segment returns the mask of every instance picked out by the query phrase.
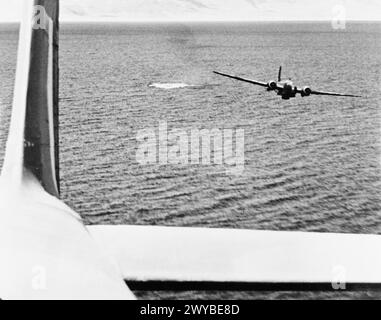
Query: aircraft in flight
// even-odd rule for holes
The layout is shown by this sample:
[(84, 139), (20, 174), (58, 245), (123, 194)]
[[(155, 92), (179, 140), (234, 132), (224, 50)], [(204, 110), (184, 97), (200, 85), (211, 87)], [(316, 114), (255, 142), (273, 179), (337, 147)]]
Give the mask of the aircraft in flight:
[(233, 79), (249, 83), (267, 88), (267, 91), (273, 91), (275, 92), (285, 100), (289, 100), (291, 98), (295, 98), (298, 93), (303, 97), (314, 95), (336, 96), (345, 97), (361, 97), (361, 96), (349, 94), (344, 94), (332, 92), (319, 91), (313, 90), (308, 86), (300, 88), (294, 85), (291, 79), (282, 81), (282, 67), (280, 67), (278, 77), (278, 81), (271, 80), (268, 82), (263, 82), (240, 77), (214, 71), (215, 74), (219, 75)]
[[(59, 28), (58, 20), (59, 0), (35, 0), (23, 2), (25, 10), (20, 29), (19, 46), (12, 113), (5, 157), (0, 179), (0, 298), (6, 300), (21, 299), (64, 300), (136, 299), (131, 290), (216, 290), (224, 289), (233, 290), (334, 290), (342, 288), (343, 283), (347, 290), (370, 288), (381, 285), (381, 235), (336, 234), (243, 230), (123, 225), (86, 226), (80, 216), (60, 199), (58, 102), (59, 80), (58, 74)], [(43, 28), (33, 28), (34, 6), (43, 6), (48, 17)]]

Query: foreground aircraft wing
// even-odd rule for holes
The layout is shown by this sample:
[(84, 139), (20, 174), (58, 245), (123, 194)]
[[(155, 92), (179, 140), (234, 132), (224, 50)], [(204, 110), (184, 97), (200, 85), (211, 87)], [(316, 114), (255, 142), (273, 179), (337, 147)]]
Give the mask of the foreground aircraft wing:
[[(134, 283), (147, 284), (149, 290), (166, 283), (196, 283), (199, 289), (208, 284), (228, 284), (224, 288), (228, 290), (233, 288), (244, 289), (250, 284), (254, 290), (267, 285), (276, 289), (297, 290), (307, 288), (332, 290), (332, 284), (346, 283), (348, 289), (353, 285), (367, 285), (371, 287), (381, 283), (381, 237), (369, 235), (333, 234), (239, 230), (132, 226), (93, 226), (88, 228), (93, 237), (116, 259), (127, 282), (134, 288)], [(154, 283), (153, 287), (149, 287), (149, 283)]]
[(264, 87), (268, 87), (268, 84), (264, 82), (248, 79), (231, 75), (214, 71), (215, 74), (230, 78), (236, 80), (245, 82), (253, 84)]

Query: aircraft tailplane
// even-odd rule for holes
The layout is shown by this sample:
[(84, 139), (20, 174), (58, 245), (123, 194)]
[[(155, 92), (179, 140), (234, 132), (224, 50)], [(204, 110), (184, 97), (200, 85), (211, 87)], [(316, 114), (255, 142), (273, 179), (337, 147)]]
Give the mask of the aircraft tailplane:
[(58, 30), (59, 0), (34, 0), (28, 1), (21, 24), (17, 67), (12, 116), (2, 176), (7, 176), (12, 183), (22, 183), (27, 171), (36, 177), (47, 192), (54, 196), (59, 197), (59, 153), (58, 118)]

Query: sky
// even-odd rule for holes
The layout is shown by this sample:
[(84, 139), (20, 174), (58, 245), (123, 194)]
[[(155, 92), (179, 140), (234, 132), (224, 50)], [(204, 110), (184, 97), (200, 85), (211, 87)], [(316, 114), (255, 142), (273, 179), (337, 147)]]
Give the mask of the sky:
[[(348, 20), (381, 20), (381, 0), (376, 0), (61, 0), (61, 21), (166, 21), (258, 21), (281, 20), (331, 20), (344, 17)], [(0, 22), (20, 21), (22, 2), (32, 0), (0, 0)]]

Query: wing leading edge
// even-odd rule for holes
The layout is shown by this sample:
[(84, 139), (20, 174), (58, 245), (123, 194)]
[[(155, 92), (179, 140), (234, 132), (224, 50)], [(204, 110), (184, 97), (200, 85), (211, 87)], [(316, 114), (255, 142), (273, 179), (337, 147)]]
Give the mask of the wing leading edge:
[(246, 283), (311, 284), (335, 283), (340, 280), (349, 284), (381, 284), (381, 257), (378, 253), (381, 249), (381, 236), (363, 235), (260, 231), (211, 229), (126, 226), (93, 226), (88, 229), (95, 238), (118, 262), (126, 281), (136, 281), (147, 282), (151, 281), (194, 282)]

